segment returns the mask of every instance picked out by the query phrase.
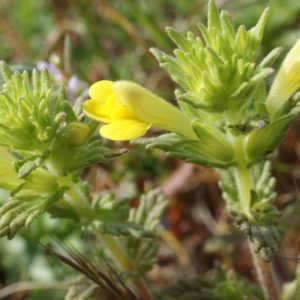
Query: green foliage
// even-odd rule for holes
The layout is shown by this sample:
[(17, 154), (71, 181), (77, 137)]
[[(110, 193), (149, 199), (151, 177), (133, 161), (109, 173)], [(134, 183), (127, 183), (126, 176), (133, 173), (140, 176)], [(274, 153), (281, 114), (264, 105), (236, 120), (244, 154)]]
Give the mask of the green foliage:
[(177, 284), (170, 286), (165, 289), (165, 293), (170, 296), (170, 299), (187, 300), (201, 300), (205, 299), (218, 300), (226, 300), (230, 299), (235, 300), (243, 299), (250, 300), (261, 300), (265, 299), (259, 288), (253, 286), (246, 280), (232, 271), (226, 271), (224, 267), (220, 265), (217, 265), (215, 278), (213, 280), (209, 280), (199, 277), (192, 279), (182, 279)]
[[(21, 196), (17, 194), (14, 199), (1, 207), (0, 212), (1, 217), (0, 230), (0, 237), (7, 236), (10, 240), (17, 234), (20, 229), (24, 226), (28, 228), (35, 218), (40, 215), (47, 211), (47, 209), (62, 197), (67, 187), (63, 187), (56, 191), (51, 194), (44, 194), (44, 200), (39, 193), (30, 191), (27, 194), (25, 189), (21, 191)], [(28, 195), (25, 196), (31, 200), (24, 201), (24, 196), (23, 191)]]
[(51, 87), (50, 76), (45, 68), (39, 76), (36, 70), (33, 72), (32, 85), (30, 84), (28, 73), (24, 72), (21, 76), (19, 72), (13, 73), (3, 61), (0, 68), (5, 81), (1, 96), (1, 145), (14, 150), (30, 151), (30, 155), (39, 154), (43, 154), (51, 142), (64, 121), (68, 123), (76, 121), (76, 118), (70, 105), (67, 101), (65, 93), (61, 90), (54, 99), (51, 93)]
[(235, 169), (231, 168), (224, 170), (219, 169), (218, 172), (221, 178), (219, 185), (222, 190), (222, 195), (228, 205), (228, 209), (232, 214), (235, 220), (236, 224), (249, 239), (253, 244), (254, 252), (259, 253), (264, 261), (268, 262), (272, 259), (274, 254), (279, 252), (279, 246), (281, 238), (281, 229), (277, 226), (280, 214), (276, 207), (272, 204), (277, 194), (274, 192), (275, 182), (275, 178), (270, 176), (271, 167), (271, 163), (267, 161), (254, 164), (249, 171), (251, 173), (251, 177), (254, 183), (253, 188), (250, 192), (251, 198), (249, 209), (249, 215), (239, 214), (236, 212), (243, 211), (243, 203), (238, 201), (237, 195), (239, 194), (237, 184), (236, 186)]
[[(1, 218), (0, 225), (1, 237), (6, 235), (11, 239), (23, 226), (28, 227), (36, 217), (47, 211), (53, 212), (53, 216), (68, 217), (74, 220), (84, 222), (95, 219), (102, 219), (91, 207), (91, 198), (89, 192), (83, 192), (82, 185), (78, 178), (83, 168), (114, 157), (124, 153), (124, 151), (113, 151), (103, 147), (100, 141), (89, 142), (89, 139), (96, 128), (94, 123), (87, 119), (85, 123), (79, 122), (68, 100), (65, 88), (53, 89), (50, 75), (46, 69), (39, 73), (33, 69), (31, 82), (26, 71), (21, 74), (17, 72), (13, 73), (5, 63), (1, 61), (1, 70), (5, 83), (2, 89), (0, 111), (1, 118), (0, 133), (1, 159), (6, 168), (1, 175), (6, 184), (1, 186), (11, 190), (11, 200), (2, 206), (0, 213)], [(7, 152), (5, 148), (10, 150), (13, 154)]]
[[(278, 249), (280, 232), (276, 225), (279, 211), (272, 205), (274, 197), (274, 181), (268, 172), (267, 164), (260, 163), (280, 142), (299, 110), (296, 96), (285, 103), (279, 113), (279, 121), (270, 123), (265, 101), (268, 90), (261, 80), (271, 73), (270, 67), (281, 52), (281, 48), (271, 49), (280, 45), (285, 53), (299, 36), (296, 24), (300, 10), (299, 2), (293, 0), (283, 1), (274, 0), (262, 1), (222, 1), (222, 7), (230, 11), (236, 24), (244, 24), (236, 30), (228, 13), (224, 10), (220, 16), (215, 8), (210, 9), (208, 26), (198, 25), (203, 37), (197, 38), (191, 33), (184, 35), (180, 33), (189, 30), (197, 34), (195, 23), (205, 21), (206, 1), (105, 1), (100, 3), (82, 0), (68, 1), (39, 1), (31, 0), (19, 3), (5, 0), (1, 4), (0, 45), (0, 56), (13, 64), (28, 61), (34, 62), (41, 57), (53, 62), (49, 52), (62, 54), (62, 36), (69, 34), (74, 45), (72, 51), (73, 59), (66, 61), (66, 55), (53, 74), (50, 67), (52, 91), (48, 92), (50, 78), (45, 81), (46, 90), (40, 85), (35, 93), (41, 97), (41, 111), (32, 98), (33, 88), (30, 78), (33, 64), (13, 65), (12, 70), (28, 70), (28, 75), (8, 72), (10, 96), (1, 94), (1, 144), (13, 151), (0, 150), (0, 187), (11, 192), (11, 201), (1, 194), (3, 216), (0, 222), (3, 232), (11, 238), (22, 225), (28, 226), (36, 216), (47, 211), (54, 217), (71, 219), (86, 228), (89, 221), (96, 222), (103, 233), (111, 233), (117, 236), (124, 233), (135, 236), (121, 236), (125, 240), (132, 240), (130, 251), (136, 254), (138, 264), (148, 271), (154, 260), (143, 259), (143, 251), (154, 249), (154, 240), (139, 237), (149, 233), (142, 221), (137, 227), (127, 219), (129, 211), (126, 199), (115, 200), (112, 196), (92, 198), (87, 185), (78, 180), (82, 169), (99, 161), (105, 162), (119, 153), (102, 146), (100, 141), (87, 142), (92, 136), (99, 124), (82, 116), (81, 105), (87, 94), (85, 90), (72, 109), (67, 99), (74, 99), (66, 89), (57, 89), (52, 83), (68, 84), (69, 79), (74, 73), (87, 81), (94, 81), (100, 78), (136, 80), (164, 95), (170, 96), (173, 86), (165, 75), (159, 71), (148, 53), (148, 46), (159, 47), (170, 54), (172, 47), (171, 42), (163, 34), (164, 27), (168, 25), (178, 29), (168, 29), (168, 34), (180, 47), (170, 56), (152, 48), (165, 70), (178, 74), (173, 78), (182, 86), (175, 94), (181, 109), (194, 120), (200, 119), (201, 124), (207, 124), (222, 137), (235, 137), (248, 135), (246, 146), (247, 156), (247, 167), (253, 181), (248, 201), (241, 201), (240, 183), (234, 170), (237, 161), (212, 157), (209, 151), (199, 150), (200, 144), (191, 143), (173, 134), (133, 142), (151, 148), (160, 148), (172, 156), (207, 167), (227, 168), (228, 172), (221, 170), (223, 196), (228, 208), (241, 229), (252, 241), (256, 250), (265, 249), (265, 260), (269, 260)], [(22, 236), (18, 236), (11, 242), (1, 240), (1, 266), (8, 276), (7, 282), (27, 279), (26, 274), (34, 264), (41, 278), (44, 271), (61, 280), (68, 278), (68, 270), (52, 261), (46, 266), (36, 263), (35, 257), (49, 258), (48, 254), (41, 253), (34, 244), (26, 247)], [(210, 281), (198, 278), (175, 289), (181, 297), (203, 299), (208, 294), (210, 299), (240, 299), (249, 295), (250, 299), (262, 299), (251, 283), (243, 284), (228, 271), (225, 276), (219, 276), (220, 281)], [(93, 295), (95, 284), (82, 277), (72, 283), (66, 299), (81, 299)], [(52, 243), (49, 236), (51, 226), (43, 215), (31, 225), (29, 233), (39, 237), (46, 243)], [(269, 4), (272, 8), (266, 26), (263, 45), (258, 49), (261, 33), (257, 28), (245, 30), (254, 26), (261, 13)], [(234, 104), (240, 109), (236, 119), (228, 122), (220, 117), (219, 112), (227, 109), (229, 96), (236, 100)], [(298, 277), (284, 289), (283, 299), (298, 299)], [(39, 291), (29, 294), (30, 299), (61, 299), (63, 295)], [(173, 168), (169, 160), (163, 163), (156, 158), (150, 164), (158, 179), (161, 168)], [(70, 223), (60, 219), (55, 230), (69, 234)], [(125, 170), (119, 175), (121, 160), (114, 171), (122, 184), (132, 171)], [(195, 66), (195, 54), (207, 56), (205, 63)], [(245, 84), (228, 71), (230, 67), (245, 79)], [(35, 70), (33, 74), (43, 81), (49, 75), (43, 69), (44, 79)], [(202, 47), (200, 51), (186, 47), (184, 43)], [(147, 167), (147, 157), (137, 155), (138, 159)], [(254, 64), (249, 60), (257, 48)], [(24, 89), (24, 84), (29, 78), (30, 89)], [(13, 85), (23, 90), (20, 97)], [(140, 176), (133, 182), (140, 188)], [(194, 81), (193, 76), (204, 86), (197, 90), (199, 83)], [(156, 299), (166, 299), (166, 295), (158, 295)], [(233, 48), (237, 50), (236, 57), (230, 52)], [(233, 89), (228, 94), (223, 91), (229, 87)], [(57, 73), (65, 75), (57, 81)], [(271, 76), (266, 78), (267, 84), (271, 82)], [(82, 241), (77, 241), (76, 247), (82, 245)], [(138, 251), (134, 251), (134, 244), (138, 245)], [(29, 276), (29, 280), (40, 278)], [(155, 24), (151, 21), (155, 15)]]
[[(175, 82), (180, 84), (184, 91), (178, 97), (178, 101), (185, 101), (194, 108), (202, 108), (195, 111), (198, 117), (204, 120), (211, 118), (203, 113), (206, 111), (212, 113), (224, 112), (228, 111), (229, 115), (233, 109), (237, 114), (236, 122), (243, 123), (249, 114), (245, 106), (251, 106), (255, 92), (258, 86), (263, 79), (274, 72), (270, 67), (272, 60), (268, 60), (269, 63), (255, 67), (254, 59), (257, 54), (258, 47), (261, 41), (264, 26), (268, 13), (267, 9), (263, 14), (260, 20), (256, 26), (247, 32), (244, 26), (240, 26), (236, 33), (229, 14), (224, 11), (219, 15), (214, 3), (210, 1), (208, 17), (208, 26), (206, 27), (202, 24), (198, 25), (205, 42), (204, 45), (200, 38), (188, 32), (186, 37), (174, 29), (170, 28), (166, 29), (168, 34), (178, 47), (174, 52), (175, 56), (174, 58), (154, 49), (152, 51), (160, 63), (161, 66), (166, 69)], [(278, 56), (278, 51), (272, 57)]]
[[(129, 221), (133, 222), (137, 224), (150, 232), (155, 232), (160, 222), (161, 216), (168, 202), (160, 191), (155, 190), (141, 196), (139, 206), (136, 208), (131, 208), (130, 211)], [(122, 237), (121, 242), (129, 256), (131, 257), (132, 261), (136, 266), (135, 274), (131, 275), (140, 276), (145, 275), (149, 271), (150, 271), (153, 265), (157, 261), (156, 254), (159, 246), (155, 245), (156, 238), (151, 239), (137, 236), (132, 236), (130, 237)]]
[[(146, 138), (140, 138), (136, 139), (131, 142), (134, 145), (144, 146), (147, 149), (157, 148), (165, 151), (169, 155), (180, 159), (190, 163), (195, 163), (207, 167), (213, 167), (226, 168), (234, 164), (229, 157), (228, 161), (222, 159), (222, 157), (219, 159), (211, 154), (206, 144), (200, 141), (192, 140), (187, 140), (178, 135), (179, 134), (172, 133), (168, 134), (163, 134), (158, 137)], [(230, 155), (230, 149), (225, 153)]]
[(137, 239), (144, 237), (152, 238), (156, 237), (151, 228), (150, 229), (143, 227), (143, 224), (136, 222), (129, 217), (130, 213), (128, 203), (129, 199), (126, 198), (122, 199), (115, 200), (113, 194), (109, 194), (98, 198), (95, 203), (94, 208), (97, 215), (97, 220), (92, 223), (88, 227), (89, 230), (94, 231), (98, 231), (102, 234), (107, 234), (115, 236), (125, 235), (126, 236), (131, 236)]

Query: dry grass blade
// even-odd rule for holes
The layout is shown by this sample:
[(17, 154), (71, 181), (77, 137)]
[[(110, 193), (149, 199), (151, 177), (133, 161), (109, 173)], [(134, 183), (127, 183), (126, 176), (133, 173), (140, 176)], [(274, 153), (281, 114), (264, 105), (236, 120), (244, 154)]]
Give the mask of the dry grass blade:
[(35, 241), (40, 245), (46, 249), (53, 255), (65, 264), (71, 267), (84, 275), (96, 284), (107, 293), (112, 296), (117, 300), (143, 300), (136, 295), (129, 285), (114, 269), (104, 258), (100, 258), (105, 264), (105, 266), (101, 265), (98, 259), (93, 258), (90, 260), (82, 254), (76, 249), (71, 245), (64, 241), (62, 237), (58, 234), (55, 234), (59, 237), (52, 237), (68, 254), (71, 258), (71, 259), (36, 240)]

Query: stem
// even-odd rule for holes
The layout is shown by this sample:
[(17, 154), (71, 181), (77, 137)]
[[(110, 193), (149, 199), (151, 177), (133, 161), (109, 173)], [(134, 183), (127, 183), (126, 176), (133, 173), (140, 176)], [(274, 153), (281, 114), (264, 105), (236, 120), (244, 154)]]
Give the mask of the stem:
[[(238, 197), (242, 208), (249, 221), (255, 221), (252, 216), (250, 212), (251, 204), (251, 189), (255, 189), (253, 179), (251, 173), (251, 168), (247, 168), (247, 156), (244, 149), (244, 139), (237, 137), (235, 141), (236, 159), (238, 163), (238, 167), (235, 167), (234, 174), (238, 192), (239, 197)], [(279, 300), (279, 291), (278, 284), (272, 265), (272, 261), (268, 264), (263, 261), (254, 251), (251, 243), (248, 239), (248, 242), (253, 262), (256, 272), (257, 278), (260, 284), (264, 294), (267, 300)]]
[(237, 185), (242, 206), (242, 208), (243, 206), (247, 216), (249, 217), (249, 213), (251, 198), (251, 192), (250, 194), (251, 186), (251, 181), (250, 172), (245, 165), (240, 165), (236, 167), (236, 173), (235, 171), (236, 181)]
[[(71, 206), (78, 216), (85, 220), (91, 221), (97, 219), (97, 216), (92, 209), (86, 196), (82, 193), (79, 189), (70, 179), (66, 177), (67, 178), (61, 178), (60, 183), (63, 186), (70, 186), (70, 189), (65, 193), (64, 198), (55, 204), (63, 206), (65, 201)], [(135, 266), (129, 258), (123, 248), (113, 236), (106, 234), (100, 234), (96, 228), (94, 231), (105, 244), (115, 262), (119, 265), (121, 270), (125, 272), (131, 271), (136, 269)], [(154, 300), (149, 289), (143, 278), (135, 278), (131, 281), (142, 300)]]
[(251, 203), (251, 192), (250, 194), (252, 184), (251, 181), (251, 176), (250, 171), (247, 167), (247, 160), (244, 148), (244, 139), (239, 137), (236, 138), (234, 148), (235, 146), (236, 159), (238, 163), (238, 166), (234, 168), (234, 172), (235, 180), (237, 187), (239, 195), (240, 204), (243, 209), (245, 214), (250, 221), (253, 217), (249, 212)]
[(72, 206), (72, 207), (76, 213), (81, 219), (90, 221), (97, 218), (97, 215), (93, 210), (90, 204), (83, 193), (82, 193), (74, 183), (72, 183), (71, 182), (70, 189), (65, 192), (64, 196), (64, 200), (68, 202), (68, 204)]
[(103, 241), (109, 250), (114, 259), (119, 265), (123, 272), (124, 271), (130, 271), (134, 269), (134, 267), (132, 263), (125, 252), (121, 247), (117, 240), (112, 236), (108, 234), (102, 234), (96, 231), (101, 240)]
[[(110, 253), (115, 262), (117, 262), (120, 267), (121, 270), (125, 272), (131, 271), (136, 269), (133, 263), (129, 258), (127, 254), (118, 242), (115, 237), (112, 236), (108, 234), (102, 234), (95, 230), (100, 239), (104, 242)], [(131, 280), (132, 283), (135, 287), (138, 292), (141, 299), (146, 300), (154, 300), (154, 299), (148, 286), (143, 278), (135, 278)]]
[(252, 246), (250, 242), (248, 242), (252, 258), (253, 263), (255, 268), (257, 278), (260, 284), (263, 291), (264, 295), (267, 300), (279, 300), (279, 287), (278, 280), (274, 271), (272, 262), (268, 263), (268, 264), (263, 262), (254, 251)]
[(79, 187), (68, 177), (58, 177), (57, 180), (61, 186), (67, 186), (70, 188), (64, 193), (64, 197), (54, 204), (59, 208), (73, 210), (75, 214), (79, 217), (82, 222), (86, 221), (90, 222), (93, 220), (97, 219), (97, 215), (94, 211), (89, 201), (84, 193), (80, 191)]

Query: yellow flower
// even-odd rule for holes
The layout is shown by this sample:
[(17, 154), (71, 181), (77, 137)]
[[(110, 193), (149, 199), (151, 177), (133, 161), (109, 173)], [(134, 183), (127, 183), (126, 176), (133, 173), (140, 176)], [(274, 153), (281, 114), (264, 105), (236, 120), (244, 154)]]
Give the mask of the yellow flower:
[(113, 82), (104, 80), (96, 83), (92, 85), (89, 91), (91, 100), (86, 101), (83, 105), (83, 109), (86, 114), (92, 118), (108, 124), (101, 127), (100, 132), (101, 135), (112, 140), (129, 140), (137, 138), (145, 134), (148, 129), (152, 126), (177, 133), (188, 139), (197, 139), (189, 120), (182, 112), (170, 104), (135, 83), (124, 81)]
[(271, 121), (275, 115), (283, 104), (287, 100), (297, 91), (300, 86), (300, 38), (289, 52), (283, 62), (272, 86), (266, 102), (266, 105), (269, 112), (270, 117)]

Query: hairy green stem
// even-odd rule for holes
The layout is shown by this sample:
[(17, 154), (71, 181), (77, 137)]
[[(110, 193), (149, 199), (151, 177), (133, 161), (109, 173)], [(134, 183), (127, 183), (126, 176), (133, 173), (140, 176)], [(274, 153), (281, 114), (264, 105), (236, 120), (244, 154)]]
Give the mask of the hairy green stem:
[(235, 147), (236, 159), (238, 163), (238, 167), (234, 167), (234, 174), (238, 192), (239, 194), (239, 199), (241, 206), (243, 209), (245, 214), (249, 220), (253, 219), (250, 213), (251, 198), (251, 194), (250, 192), (252, 187), (251, 176), (251, 171), (247, 167), (247, 158), (244, 149), (244, 139), (240, 137), (236, 137), (234, 145)]
[(64, 196), (64, 200), (68, 202), (69, 206), (70, 204), (78, 216), (84, 221), (90, 221), (97, 218), (97, 215), (93, 210), (90, 204), (86, 198), (85, 196), (74, 183), (71, 183), (70, 189), (65, 192)]
[(134, 267), (124, 250), (118, 242), (115, 237), (112, 236), (108, 234), (101, 234), (98, 232), (97, 234), (101, 240), (102, 241), (103, 241), (109, 250), (110, 253), (114, 259), (119, 265), (123, 272), (134, 270)]
[(272, 262), (268, 263), (263, 262), (261, 258), (255, 253), (252, 246), (250, 242), (249, 241), (249, 246), (252, 258), (253, 263), (255, 268), (257, 279), (258, 280), (263, 291), (264, 295), (267, 300), (279, 300), (279, 287), (278, 280), (274, 271)]
[(57, 180), (60, 186), (66, 186), (70, 188), (64, 193), (64, 197), (55, 203), (55, 206), (65, 209), (71, 210), (80, 218), (80, 222), (86, 222), (86, 221), (90, 222), (98, 218), (97, 214), (95, 213), (89, 200), (86, 196), (80, 189), (72, 180), (69, 176), (64, 177), (57, 177)]
[[(237, 137), (235, 140), (235, 144), (236, 156), (238, 164), (235, 168), (234, 174), (239, 197), (240, 204), (245, 214), (250, 222), (253, 221), (253, 217), (250, 212), (251, 206), (251, 189), (255, 189), (255, 187), (251, 173), (251, 166), (249, 169), (247, 166), (247, 157), (245, 151), (244, 143), (244, 139)], [(279, 299), (278, 285), (272, 267), (271, 263), (268, 264), (262, 261), (262, 259), (253, 251), (253, 246), (249, 240), (248, 242), (252, 257), (254, 267), (255, 267), (257, 278), (260, 284), (264, 294), (267, 300), (275, 300)]]
[(244, 165), (240, 165), (235, 168), (235, 172), (236, 182), (239, 193), (239, 198), (241, 202), (242, 207), (244, 208), (245, 213), (249, 219), (252, 216), (249, 214), (251, 198), (251, 192), (250, 194), (251, 186), (251, 181), (250, 170)]

